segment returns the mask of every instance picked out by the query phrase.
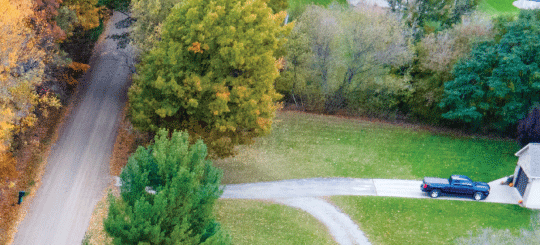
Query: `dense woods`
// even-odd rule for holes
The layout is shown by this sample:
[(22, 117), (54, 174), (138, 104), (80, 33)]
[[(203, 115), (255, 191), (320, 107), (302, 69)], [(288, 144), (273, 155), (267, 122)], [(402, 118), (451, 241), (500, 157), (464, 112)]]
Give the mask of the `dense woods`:
[[(274, 74), (265, 82), (256, 85), (251, 82), (259, 80), (243, 67), (249, 56), (263, 58), (264, 51), (252, 54), (249, 48), (259, 47), (258, 37), (269, 36), (260, 28), (245, 23), (256, 23), (243, 17), (230, 23), (227, 16), (240, 16), (246, 12), (236, 14), (234, 8), (245, 3), (239, 2), (234, 5), (226, 1), (210, 5), (192, 1), (164, 0), (142, 1), (134, 0), (131, 6), (132, 13), (137, 20), (132, 34), (134, 42), (142, 52), (141, 60), (130, 96), (132, 121), (141, 129), (154, 131), (161, 127), (172, 129), (188, 129), (193, 136), (202, 137), (208, 144), (212, 155), (223, 156), (234, 154), (232, 146), (250, 142), (250, 138), (269, 132), (272, 115), (271, 105), (280, 97), (272, 94), (274, 89), (283, 96), (281, 101), (307, 111), (326, 113), (344, 113), (393, 119), (397, 118), (435, 125), (515, 137), (517, 124), (537, 102), (535, 46), (530, 44), (537, 36), (536, 11), (523, 11), (519, 17), (508, 16), (493, 18), (475, 12), (478, 0), (450, 1), (391, 1), (388, 9), (359, 6), (352, 8), (337, 3), (325, 7), (313, 5), (297, 11), (290, 21), (295, 26), (290, 33), (274, 34), (281, 41), (269, 54), (279, 72), (279, 77), (273, 68), (266, 69), (266, 75)], [(241, 95), (236, 87), (241, 85), (240, 89), (268, 91), (267, 104), (263, 106), (255, 99), (256, 106), (248, 110), (232, 97)], [(272, 7), (272, 11), (263, 15), (274, 14), (274, 25), (281, 25), (284, 17), (279, 11), (287, 7), (284, 1), (261, 1), (260, 8)], [(234, 33), (256, 33), (253, 43)], [(527, 44), (525, 52), (513, 49)], [(489, 66), (494, 75), (482, 73)], [(243, 79), (254, 85), (246, 86), (240, 84)], [(495, 70), (497, 61), (503, 66)], [(221, 6), (229, 11), (223, 11), (215, 6)], [(216, 51), (221, 58), (215, 59)]]
[(509, 16), (490, 18), (473, 11), (478, 1), (426, 1), (411, 4), (396, 1), (390, 10), (366, 7), (344, 8), (338, 5), (308, 7), (295, 21), (295, 26), (286, 45), (285, 68), (275, 85), (277, 90), (285, 95), (284, 100), (306, 110), (333, 114), (341, 110), (353, 114), (389, 118), (399, 118), (473, 131), (515, 137), (517, 124), (539, 102), (538, 89), (538, 36), (538, 10), (528, 10), (515, 17)]
[(366, 7), (351, 9), (336, 7), (328, 9), (317, 6), (311, 6), (297, 19), (293, 30), (286, 45), (287, 54), (285, 58), (287, 67), (275, 85), (279, 91), (287, 96), (288, 100), (309, 110), (333, 113), (342, 109), (374, 115), (394, 110), (400, 97), (405, 96), (410, 93), (408, 76), (397, 76), (391, 73), (392, 69), (410, 63), (412, 58), (412, 52), (407, 39), (405, 26), (400, 23), (398, 16), (381, 9), (373, 9)]

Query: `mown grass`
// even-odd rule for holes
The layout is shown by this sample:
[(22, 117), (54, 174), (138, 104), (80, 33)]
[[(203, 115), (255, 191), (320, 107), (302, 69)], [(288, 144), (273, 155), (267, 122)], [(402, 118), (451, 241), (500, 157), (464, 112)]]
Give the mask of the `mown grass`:
[(501, 15), (516, 15), (519, 13), (519, 9), (517, 7), (513, 6), (513, 2), (517, 0), (482, 0), (478, 6), (478, 10), (481, 12), (485, 13), (492, 16)]
[(330, 199), (355, 221), (373, 244), (405, 245), (418, 244), (452, 244), (457, 237), (467, 236), (469, 231), (477, 232), (480, 228), (508, 229), (516, 234), (522, 228), (527, 228), (530, 222), (531, 215), (539, 213), (516, 205), (511, 205), (477, 202), (451, 201), (447, 200), (376, 197), (335, 196)]
[(291, 244), (336, 244), (323, 225), (309, 214), (291, 207), (259, 201), (247, 200), (228, 200), (220, 199), (215, 206), (215, 211), (217, 219), (221, 224), (231, 235), (233, 239), (233, 244), (239, 245), (246, 244), (278, 244), (282, 245)]
[(425, 176), (446, 177), (452, 174), (464, 174), (478, 181), (491, 181), (513, 173), (517, 158), (513, 154), (520, 148), (513, 140), (490, 139), (468, 136), (460, 136), (449, 133), (436, 133), (422, 129), (418, 126), (398, 125), (289, 111), (281, 111), (276, 116), (272, 133), (267, 136), (258, 138), (253, 145), (238, 147), (238, 156), (214, 161), (214, 165), (224, 169), (223, 183), (241, 183), (317, 177), (345, 177), (368, 178), (409, 179), (420, 179)]

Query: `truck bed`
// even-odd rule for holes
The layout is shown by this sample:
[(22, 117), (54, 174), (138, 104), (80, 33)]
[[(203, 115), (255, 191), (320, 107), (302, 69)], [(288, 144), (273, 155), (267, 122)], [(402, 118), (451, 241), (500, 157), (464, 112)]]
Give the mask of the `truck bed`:
[(424, 183), (429, 184), (440, 184), (449, 185), (449, 183), (448, 179), (432, 177), (425, 177), (424, 179)]

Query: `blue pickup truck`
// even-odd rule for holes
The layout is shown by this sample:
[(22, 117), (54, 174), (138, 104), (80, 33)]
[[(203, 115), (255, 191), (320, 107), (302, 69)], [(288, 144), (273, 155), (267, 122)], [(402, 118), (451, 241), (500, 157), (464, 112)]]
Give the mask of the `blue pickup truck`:
[(472, 195), (473, 199), (477, 200), (481, 200), (486, 198), (489, 194), (490, 188), (488, 184), (483, 182), (473, 182), (469, 177), (462, 175), (452, 175), (448, 179), (429, 177), (425, 177), (420, 187), (423, 192), (429, 193), (430, 197), (435, 198), (439, 197), (443, 193), (459, 195)]

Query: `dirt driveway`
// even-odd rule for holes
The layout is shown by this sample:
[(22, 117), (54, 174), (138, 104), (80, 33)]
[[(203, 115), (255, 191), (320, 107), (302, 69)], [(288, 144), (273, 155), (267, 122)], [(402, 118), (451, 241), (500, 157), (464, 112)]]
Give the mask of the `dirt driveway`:
[(74, 108), (51, 151), (41, 185), (29, 206), (29, 210), (25, 218), (18, 227), (13, 245), (45, 245), (80, 244), (87, 228), (93, 208), (102, 195), (110, 180), (108, 163), (114, 142), (121, 108), (125, 102), (128, 77), (130, 70), (125, 64), (126, 56), (116, 49), (116, 41), (103, 38), (117, 30), (113, 23), (125, 18), (121, 13), (115, 13), (107, 25), (104, 33), (96, 45), (90, 64), (92, 68), (86, 73), (81, 82), (84, 86), (78, 105)]

